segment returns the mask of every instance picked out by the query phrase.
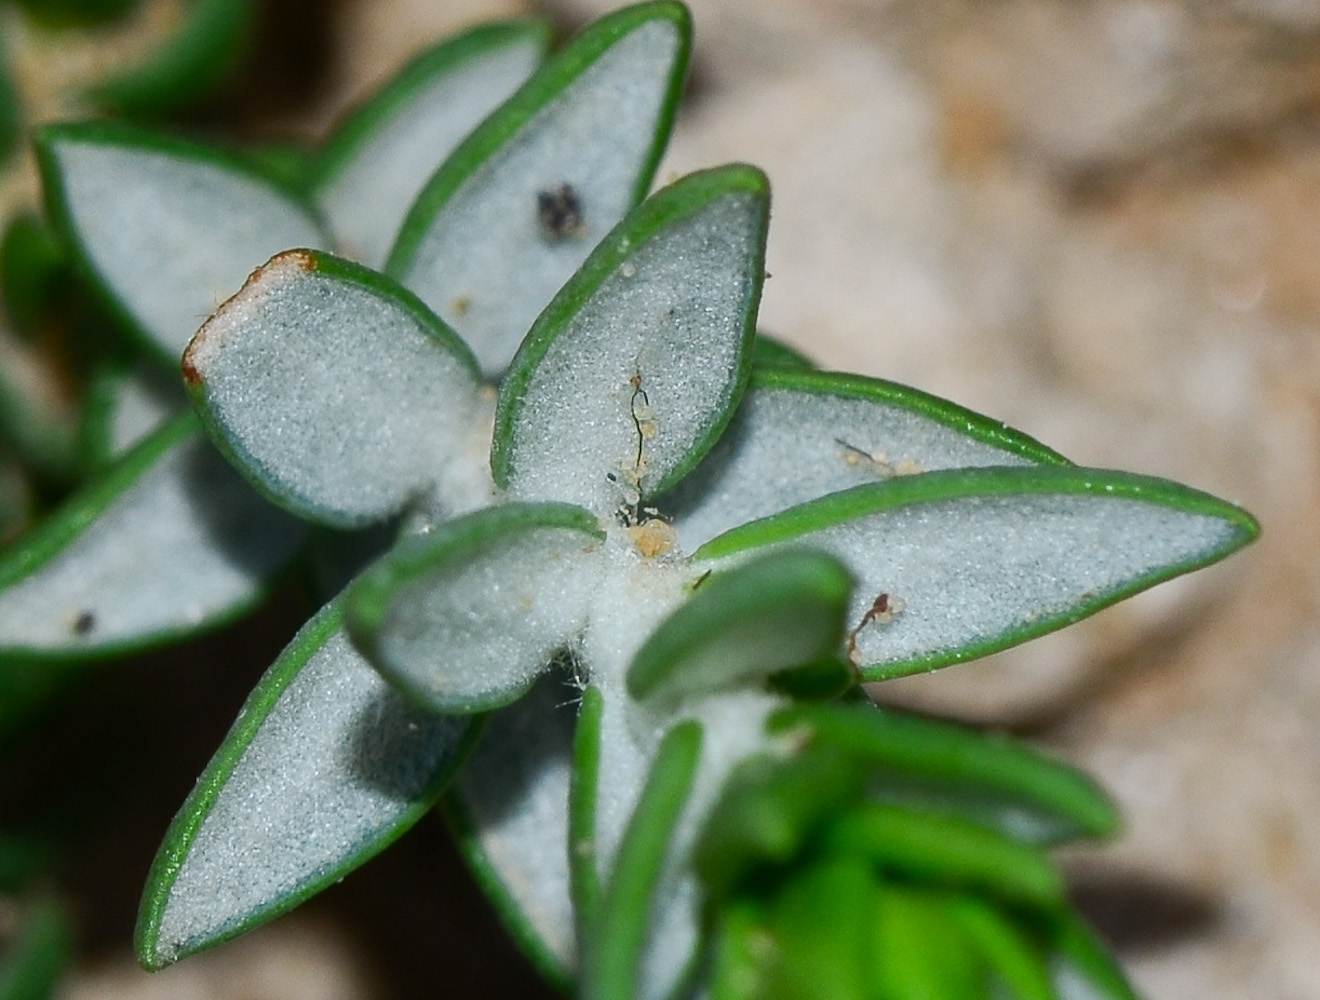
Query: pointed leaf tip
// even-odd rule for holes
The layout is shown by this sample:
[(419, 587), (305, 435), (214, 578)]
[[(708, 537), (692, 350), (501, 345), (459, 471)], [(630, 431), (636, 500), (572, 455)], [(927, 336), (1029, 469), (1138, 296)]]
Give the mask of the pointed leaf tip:
[(548, 23), (530, 19), (485, 23), (442, 42), (413, 59), (337, 129), (318, 158), (313, 184), (318, 202), (330, 221), (340, 252), (371, 267), (382, 267), (410, 206), (430, 176), (468, 134), (522, 84), (540, 62), (551, 38)]
[(136, 934), (140, 961), (152, 970), (238, 935), (286, 911), (337, 880), (395, 840), (430, 808), (472, 745), (477, 730), (470, 719), (434, 716), (405, 703), (358, 654), (342, 631), (339, 599), (322, 608), (299, 632), (252, 692), (227, 736), (169, 828), (148, 877)]
[(726, 532), (697, 550), (697, 558), (717, 558), (758, 546), (799, 540), (835, 553), (851, 567), (860, 582), (851, 613), (850, 645), (865, 680), (879, 680), (975, 658), (1057, 629), (1150, 586), (1217, 561), (1253, 540), (1259, 529), (1254, 519), (1236, 506), (1187, 487), (1150, 477), (1080, 467), (962, 469), (902, 477), (833, 494)]

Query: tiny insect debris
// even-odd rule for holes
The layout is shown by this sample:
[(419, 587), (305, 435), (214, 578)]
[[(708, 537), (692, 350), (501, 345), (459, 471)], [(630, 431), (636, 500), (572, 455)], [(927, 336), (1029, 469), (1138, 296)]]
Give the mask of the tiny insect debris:
[(579, 238), (585, 234), (586, 228), (580, 199), (574, 188), (565, 182), (555, 188), (537, 192), (537, 216), (542, 234), (548, 242), (557, 243), (569, 238)]
[(863, 615), (857, 626), (848, 632), (846, 638), (846, 652), (848, 660), (856, 667), (861, 667), (861, 655), (858, 645), (858, 637), (863, 630), (872, 625), (881, 626), (888, 625), (907, 608), (903, 598), (892, 595), (887, 592), (882, 592), (876, 597), (871, 606)]
[(648, 519), (647, 515), (654, 516), (657, 512), (641, 508), (642, 492), (641, 485), (650, 463), (645, 443), (655, 438), (658, 430), (639, 368), (635, 365), (627, 384), (631, 391), (628, 403), (628, 413), (636, 438), (636, 447), (630, 466), (622, 466), (618, 472), (608, 472), (605, 478), (620, 489), (623, 495), (621, 504), (617, 512), (620, 522), (629, 527), (641, 525)]
[(901, 459), (896, 463), (891, 462), (885, 452), (870, 452), (841, 438), (836, 437), (833, 441), (843, 449), (843, 457), (846, 464), (853, 467), (866, 466), (881, 476), (904, 476), (917, 474), (926, 471), (922, 466), (908, 458)]

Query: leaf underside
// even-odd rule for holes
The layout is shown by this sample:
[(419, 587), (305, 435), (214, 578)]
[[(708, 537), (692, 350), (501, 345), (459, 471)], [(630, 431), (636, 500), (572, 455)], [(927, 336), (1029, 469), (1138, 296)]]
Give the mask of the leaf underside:
[(546, 667), (554, 653), (574, 640), (584, 623), (593, 581), (601, 566), (601, 536), (594, 520), (583, 510), (563, 504), (505, 504), (453, 520), (396, 548), (359, 579), (349, 594), (349, 628), (355, 640), (377, 667), (411, 697), (439, 712), (477, 712), (509, 703), (523, 693)]
[(138, 929), (138, 957), (149, 968), (157, 968), (243, 932), (287, 910), (339, 878), (393, 841), (430, 807), (465, 754), (473, 734), (471, 719), (431, 715), (410, 705), (361, 658), (341, 631), (339, 605), (334, 601), (306, 624), (256, 688), (167, 834), (149, 878)]
[(567, 988), (577, 961), (574, 906), (570, 896), (568, 805), (573, 736), (578, 692), (558, 670), (543, 676), (521, 700), (492, 714), (480, 742), (458, 775), (445, 805), (470, 864), (516, 941), (546, 978)]
[(195, 418), (189, 413), (170, 423), (144, 442), (102, 480), (68, 502), (0, 564), (0, 648), (37, 656), (74, 657), (107, 654), (156, 643), (230, 618), (254, 603), (303, 542), (305, 528), (257, 497), (201, 437)]
[(315, 196), (327, 218), (340, 253), (373, 268), (382, 267), (407, 211), (431, 174), (474, 127), (519, 87), (540, 62), (547, 40), (546, 27), (537, 21), (485, 24), (446, 41), (420, 55), (341, 126), (322, 154)]
[(241, 285), (248, 272), (274, 253), (292, 246), (316, 247), (327, 243), (316, 217), (294, 197), (249, 167), (210, 151), (107, 123), (51, 126), (40, 135), (39, 154), (51, 214), (106, 297), (160, 360), (173, 367), (190, 337), (210, 313)]
[(867, 681), (903, 675), (981, 656), (1062, 627), (1153, 584), (1220, 559), (1253, 539), (1259, 529), (1251, 517), (1232, 505), (1165, 480), (1090, 469), (1038, 467), (948, 470), (852, 488), (726, 532), (698, 550), (697, 557), (716, 558), (761, 545), (797, 541), (834, 553), (851, 568), (859, 584), (850, 614), (852, 655)]
[(748, 390), (729, 428), (702, 463), (669, 494), (656, 502), (673, 520), (684, 550), (691, 551), (726, 530), (824, 495), (866, 483), (937, 470), (980, 466), (1065, 465), (1067, 461), (1027, 436), (955, 404), (902, 385), (848, 374), (811, 371), (754, 370)]
[(560, 286), (572, 275), (592, 248), (644, 194), (670, 129), (688, 49), (690, 28), (685, 11), (676, 3), (639, 4), (596, 22), (547, 63), (530, 81), (459, 147), (423, 191), (403, 227), (387, 267), (471, 343), (487, 376), (503, 372), (528, 327)]
[(695, 465), (725, 427), (743, 387), (761, 283), (768, 204), (765, 178), (752, 167), (730, 166), (688, 176), (649, 198), (609, 236), (539, 318), (523, 344), (501, 388), (491, 464), (496, 481), (522, 498), (574, 501), (600, 515), (661, 492)]
[[(183, 364), (185, 378), (219, 444), (262, 492), (299, 515), (335, 526), (350, 527), (383, 521), (413, 499), (450, 484), (476, 482), (479, 451), (474, 455), (467, 439), (478, 416), (479, 377), (466, 347), (405, 290), (379, 274), (327, 254), (296, 250), (280, 254), (252, 275), (242, 289), (213, 316), (190, 343)], [(463, 494), (459, 506), (473, 502)]]

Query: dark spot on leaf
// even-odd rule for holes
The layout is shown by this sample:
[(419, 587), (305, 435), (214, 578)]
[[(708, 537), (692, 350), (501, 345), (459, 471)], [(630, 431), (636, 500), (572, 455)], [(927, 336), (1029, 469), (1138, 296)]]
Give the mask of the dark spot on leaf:
[(82, 610), (75, 615), (72, 620), (71, 625), (72, 630), (77, 636), (82, 637), (88, 636), (94, 629), (96, 625), (96, 619), (94, 614), (89, 610)]
[(542, 234), (548, 242), (556, 243), (568, 238), (577, 238), (585, 233), (585, 225), (581, 202), (577, 193), (571, 185), (564, 183), (553, 189), (537, 192), (537, 215)]

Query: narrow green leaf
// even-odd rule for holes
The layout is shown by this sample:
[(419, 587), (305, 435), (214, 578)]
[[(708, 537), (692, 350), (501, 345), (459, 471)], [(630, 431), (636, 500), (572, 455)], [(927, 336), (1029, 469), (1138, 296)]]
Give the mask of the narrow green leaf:
[(47, 310), (70, 297), (66, 282), (68, 261), (62, 247), (51, 230), (35, 214), (21, 213), (5, 221), (4, 235), (0, 245), (0, 291), (6, 316), (20, 336), (30, 339), (38, 338)]
[(938, 470), (983, 466), (1066, 465), (1070, 463), (1034, 440), (1001, 423), (915, 389), (891, 382), (843, 373), (757, 367), (730, 427), (708, 457), (670, 494), (657, 502), (674, 520), (683, 547), (689, 552), (722, 532), (816, 498), (862, 484)]
[(491, 461), (496, 483), (527, 499), (567, 499), (602, 515), (662, 492), (695, 465), (723, 431), (742, 392), (762, 279), (768, 196), (766, 178), (754, 168), (734, 165), (690, 175), (649, 198), (608, 236), (541, 315), (523, 343), (501, 387)]
[(901, 885), (887, 884), (878, 887), (875, 899), (870, 934), (872, 945), (870, 959), (874, 996), (888, 1000), (987, 1000), (991, 995), (985, 989), (984, 962), (971, 946), (963, 929), (951, 916), (949, 898), (943, 894)]
[(990, 980), (1012, 1000), (1059, 1000), (1054, 991), (1039, 943), (1006, 912), (980, 899), (966, 896), (951, 901), (948, 907), (949, 916), (957, 922), (985, 959)]
[(582, 872), (570, 866), (570, 808), (578, 690), (560, 670), (552, 670), (542, 677), (522, 699), (491, 714), (481, 741), (460, 771), (445, 802), (446, 812), (468, 863), (515, 941), (545, 978), (568, 994), (577, 961), (576, 914), (571, 894)]
[(864, 864), (850, 857), (830, 857), (791, 872), (768, 905), (768, 941), (763, 953), (763, 996), (784, 1000), (872, 1000), (867, 981), (872, 939), (874, 880)]
[[(19, 104), (18, 95), (8, 72), (8, 67), (0, 61), (0, 164), (4, 164), (17, 151), (22, 135), (22, 110)], [(0, 60), (5, 55), (0, 52)]]
[(852, 583), (850, 573), (836, 558), (810, 550), (789, 549), (765, 554), (714, 576), (651, 633), (628, 667), (627, 684), (631, 697), (675, 700), (735, 686), (820, 660), (840, 648)]
[(472, 129), (521, 85), (541, 61), (550, 37), (544, 22), (527, 20), (484, 24), (444, 41), (418, 55), (339, 126), (318, 159), (314, 184), (318, 201), (328, 219), (341, 253), (374, 268), (382, 266), (405, 215), (427, 179)]
[(253, 27), (254, 7), (252, 0), (190, 0), (177, 30), (139, 64), (90, 89), (86, 98), (107, 111), (126, 116), (151, 117), (179, 111), (218, 87), (235, 68)]
[(597, 814), (596, 805), (599, 792), (601, 725), (604, 709), (604, 700), (599, 688), (587, 687), (583, 692), (574, 742), (572, 777), (569, 796), (569, 862), (572, 884), (573, 907), (579, 940), (584, 939), (597, 922), (601, 891), (596, 848)]
[(411, 288), (471, 344), (488, 376), (501, 374), (531, 322), (592, 248), (645, 194), (671, 128), (690, 43), (690, 19), (683, 5), (666, 0), (629, 7), (591, 23), (461, 145), (428, 183), (406, 219), (386, 269)]
[(736, 890), (742, 881), (755, 881), (758, 870), (767, 865), (785, 865), (798, 856), (828, 819), (859, 797), (862, 791), (862, 767), (832, 746), (814, 747), (784, 759), (767, 756), (754, 757), (740, 764), (730, 777), (705, 824), (692, 856), (692, 865), (710, 895), (719, 900)]
[(239, 158), (112, 122), (49, 125), (38, 134), (38, 153), (49, 216), (113, 312), (164, 363), (174, 368), (187, 341), (211, 312), (237, 290), (252, 269), (278, 251), (297, 246), (320, 246), (327, 242), (317, 218), (296, 193), (281, 186)]
[(431, 806), (466, 753), (476, 732), (471, 719), (435, 716), (408, 706), (355, 651), (341, 628), (340, 600), (329, 604), (306, 624), (250, 694), (234, 725), (170, 827), (149, 875), (137, 929), (138, 958), (151, 970), (233, 937), (286, 911), (343, 876), (395, 840)]
[(35, 23), (48, 29), (59, 30), (77, 26), (92, 27), (108, 24), (125, 16), (139, 4), (142, 0), (15, 0), (15, 4)]
[(183, 358), (183, 375), (214, 439), (259, 490), (274, 502), (306, 518), (345, 528), (383, 521), (414, 499), (437, 491), (445, 505), (461, 510), (479, 506), (490, 497), (478, 441), (470, 440), (481, 423), (481, 382), (473, 357), (459, 339), (406, 290), (384, 276), (329, 254), (291, 249), (258, 269), (193, 338)]
[(1259, 528), (1251, 516), (1232, 504), (1168, 481), (1125, 473), (1068, 467), (956, 469), (896, 478), (835, 493), (723, 533), (697, 550), (696, 558), (715, 559), (769, 544), (799, 542), (833, 552), (850, 566), (859, 582), (850, 616), (852, 654), (866, 681), (914, 673), (985, 655), (1062, 627), (1159, 582), (1219, 560), (1256, 538)]
[(702, 744), (702, 727), (690, 719), (670, 729), (661, 740), (649, 775), (620, 844), (601, 901), (599, 917), (584, 950), (584, 964), (581, 987), (583, 1000), (636, 1000), (655, 896), (672, 838), (695, 780)]
[(1090, 928), (1075, 914), (1067, 909), (1055, 915), (1048, 937), (1053, 950), (1048, 961), (1050, 977), (1061, 1000), (1139, 1000), (1137, 995), (1119, 966)]
[(1042, 909), (1056, 908), (1063, 900), (1063, 880), (1040, 849), (1017, 842), (985, 826), (950, 815), (870, 802), (853, 809), (834, 821), (822, 836), (822, 850), (828, 853), (844, 853), (867, 860), (889, 874), (953, 889), (993, 895), (1012, 905), (1024, 905)]
[(185, 413), (151, 435), (96, 481), (61, 507), (0, 560), (0, 647), (7, 654), (59, 659), (109, 655), (158, 643), (230, 620), (255, 603), (302, 543), (304, 527), (261, 501), (203, 439), (196, 416)]
[(574, 639), (582, 627), (600, 559), (602, 533), (588, 512), (565, 504), (508, 504), (485, 509), (446, 523), (397, 547), (359, 578), (348, 593), (347, 626), (357, 644), (382, 673), (417, 701), (435, 711), (469, 713), (504, 705), (523, 694), (550, 661), (554, 652)]
[(750, 1000), (767, 996), (764, 956), (770, 937), (765, 927), (766, 917), (761, 900), (733, 897), (718, 908), (710, 934), (711, 944), (710, 1000)]
[(852, 705), (801, 705), (782, 709), (767, 723), (771, 733), (812, 739), (814, 745), (839, 748), (869, 772), (869, 792), (881, 801), (952, 812), (991, 825), (1013, 838), (1043, 845), (1082, 836), (1104, 836), (1113, 833), (1118, 823), (1115, 809), (1094, 782), (1076, 770), (1035, 753), (1019, 742), (866, 704)]

